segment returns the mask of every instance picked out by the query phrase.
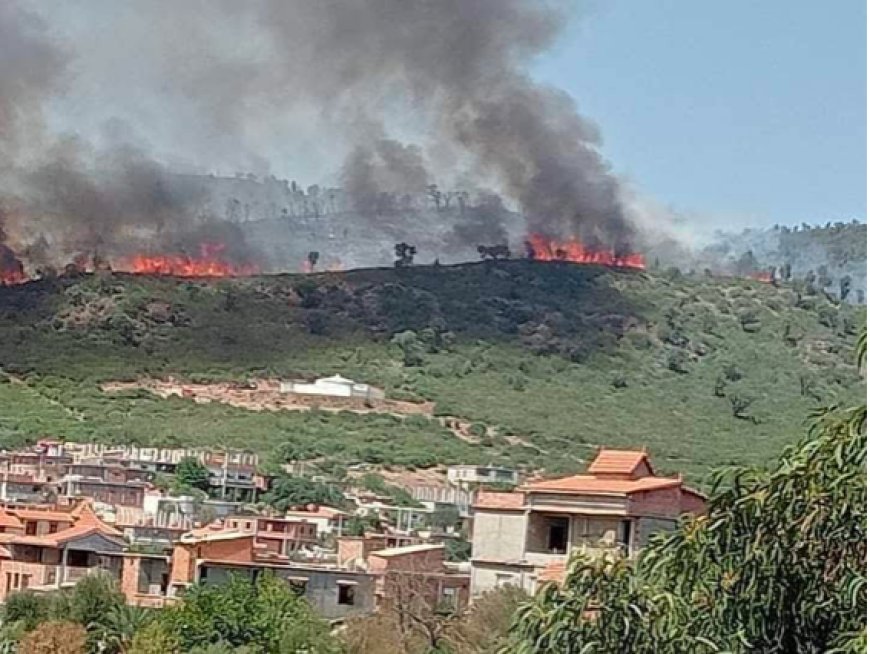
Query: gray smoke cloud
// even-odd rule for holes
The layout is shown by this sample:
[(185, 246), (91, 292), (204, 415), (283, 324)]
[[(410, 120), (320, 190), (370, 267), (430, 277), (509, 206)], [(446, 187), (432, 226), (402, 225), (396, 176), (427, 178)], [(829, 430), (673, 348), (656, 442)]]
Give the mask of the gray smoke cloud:
[[(525, 216), (528, 230), (556, 237), (578, 237), (593, 245), (625, 250), (637, 236), (615, 178), (600, 153), (600, 135), (565, 93), (534, 81), (529, 64), (556, 42), (571, 4), (540, 0), (252, 0), (241, 4), (227, 0), (131, 0), (124, 3), (90, 0), (71, 8), (58, 0), (11, 0), (0, 6), (0, 148), (10, 153), (14, 173), (0, 190), (17, 221), (10, 234), (65, 242), (84, 241), (83, 247), (115, 247), (139, 236), (158, 246), (178, 242), (178, 234), (199, 234), (215, 217), (202, 214), (202, 188), (179, 181), (170, 170), (212, 171), (217, 164), (262, 172), (288, 165), (332, 166), (357, 212), (370, 220), (415, 210), (409, 197), (444, 179), (473, 179), (477, 188), (492, 188)], [(501, 220), (505, 204), (489, 200), (462, 215), (469, 223), (453, 228), (454, 236), (494, 241), (507, 238)], [(126, 126), (106, 137), (106, 121)]]

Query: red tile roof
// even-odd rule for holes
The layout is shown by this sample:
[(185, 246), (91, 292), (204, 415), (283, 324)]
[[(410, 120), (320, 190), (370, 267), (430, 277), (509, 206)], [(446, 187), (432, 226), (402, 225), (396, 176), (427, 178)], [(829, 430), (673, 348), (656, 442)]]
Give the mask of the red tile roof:
[(474, 502), (474, 508), (493, 509), (522, 509), (525, 503), (525, 497), (523, 493), (511, 491), (512, 492), (479, 491), (476, 496)]
[(626, 494), (682, 486), (682, 480), (678, 478), (646, 477), (638, 479), (626, 479), (600, 478), (593, 475), (577, 475), (568, 477), (537, 482), (526, 485), (521, 489), (527, 491), (563, 493)]
[(10, 512), (22, 520), (35, 521), (70, 522), (74, 522), (74, 517), (69, 513), (46, 510), (34, 509), (10, 509)]
[(632, 476), (644, 462), (649, 470), (649, 474), (653, 474), (653, 470), (646, 452), (634, 450), (623, 450), (601, 449), (589, 466), (587, 472), (593, 475), (621, 475)]
[(0, 527), (5, 527), (19, 529), (23, 528), (23, 523), (15, 516), (9, 513), (4, 509), (0, 509)]

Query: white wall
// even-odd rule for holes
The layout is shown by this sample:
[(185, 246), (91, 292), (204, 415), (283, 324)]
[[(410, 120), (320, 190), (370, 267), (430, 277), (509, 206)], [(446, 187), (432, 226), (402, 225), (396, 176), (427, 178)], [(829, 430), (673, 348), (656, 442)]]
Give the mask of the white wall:
[(520, 512), (488, 511), (484, 509), (476, 509), (473, 516), (472, 558), (493, 561), (515, 562), (523, 559), (525, 546), (527, 523), (526, 515)]

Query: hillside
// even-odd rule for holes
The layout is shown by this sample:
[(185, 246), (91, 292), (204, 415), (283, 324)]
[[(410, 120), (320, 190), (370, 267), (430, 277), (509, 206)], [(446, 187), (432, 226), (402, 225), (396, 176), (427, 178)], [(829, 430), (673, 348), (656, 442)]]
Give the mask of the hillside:
[[(0, 289), (0, 366), (6, 373), (0, 388), (0, 442), (7, 445), (46, 436), (142, 443), (220, 445), (252, 448), (280, 459), (313, 459), (327, 469), (355, 462), (412, 467), (458, 462), (504, 462), (556, 471), (577, 470), (598, 445), (647, 446), (664, 471), (681, 471), (699, 482), (713, 465), (765, 463), (800, 436), (807, 412), (821, 403), (858, 398), (864, 382), (849, 364), (851, 344), (864, 319), (858, 310), (809, 289), (780, 288), (751, 280), (645, 273), (559, 263), (508, 261), (473, 264), (218, 280), (192, 280), (107, 274), (46, 280)], [(384, 387), (390, 399), (435, 402), (435, 417), (339, 412), (257, 412), (221, 404), (200, 404), (181, 398), (162, 399), (143, 390), (106, 394), (99, 383), (173, 376), (199, 382), (328, 375), (335, 373)], [(454, 416), (472, 422), (471, 438), (458, 439), (436, 416)]]

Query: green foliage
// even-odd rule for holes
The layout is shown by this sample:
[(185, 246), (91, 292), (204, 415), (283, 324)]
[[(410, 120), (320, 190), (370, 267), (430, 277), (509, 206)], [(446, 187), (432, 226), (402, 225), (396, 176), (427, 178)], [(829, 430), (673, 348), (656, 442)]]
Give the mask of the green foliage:
[(179, 491), (187, 489), (197, 489), (203, 491), (207, 491), (209, 487), (209, 472), (205, 465), (197, 459), (193, 457), (184, 457), (178, 462), (175, 472), (175, 489)]
[[(645, 443), (656, 461), (674, 461), (692, 482), (700, 484), (712, 464), (767, 462), (793, 439), (808, 410), (825, 397), (856, 398), (864, 392), (861, 378), (846, 367), (847, 352), (865, 318), (855, 307), (834, 304), (822, 293), (796, 301), (795, 288), (690, 275), (677, 278), (554, 262), (502, 261), (498, 265), (416, 266), (401, 270), (363, 270), (328, 276), (277, 276), (217, 282), (133, 277), (81, 277), (0, 289), (0, 364), (18, 383), (0, 383), (0, 447), (16, 446), (49, 435), (78, 440), (173, 447), (200, 446), (250, 448), (274, 459), (416, 467), (458, 463), (500, 464), (569, 473), (577, 470), (597, 445), (624, 447)], [(493, 438), (462, 440), (434, 419), (404, 419), (394, 415), (339, 412), (254, 412), (217, 403), (200, 404), (179, 398), (161, 399), (143, 391), (106, 394), (97, 386), (101, 381), (145, 376), (222, 381), (262, 377), (305, 378), (336, 373), (383, 387), (391, 398), (433, 401), (437, 416), (452, 416), (490, 428)], [(740, 387), (722, 391), (756, 397), (751, 412), (759, 421), (734, 420), (727, 402), (710, 393), (727, 363), (740, 367)], [(106, 317), (121, 314), (129, 318), (139, 344), (129, 342)], [(310, 334), (309, 313), (321, 311), (328, 323), (328, 338)], [(763, 328), (747, 333), (737, 317), (753, 311)], [(408, 355), (391, 337), (412, 331)], [(815, 394), (801, 394), (800, 377), (814, 378)], [(226, 307), (227, 290), (234, 289), (234, 306)], [(683, 374), (667, 370), (668, 356)], [(614, 371), (625, 371), (628, 387)]]
[(269, 489), (262, 497), (262, 501), (279, 511), (283, 512), (294, 507), (312, 504), (339, 507), (344, 505), (346, 501), (341, 491), (338, 487), (321, 482), (316, 482), (304, 477), (282, 473), (273, 480)]
[(307, 603), (293, 592), (286, 583), (270, 575), (263, 575), (254, 582), (236, 576), (227, 583), (218, 586), (196, 585), (187, 591), (182, 602), (162, 611), (160, 621), (169, 638), (180, 644), (181, 651), (190, 651), (196, 648), (222, 644), (234, 647), (250, 647), (251, 651), (266, 654), (312, 651), (327, 653), (340, 651), (329, 632), (329, 625), (315, 615)]
[(445, 549), (445, 558), (447, 561), (456, 562), (469, 561), (472, 551), (472, 544), (463, 538), (459, 539), (449, 539), (444, 541)]
[(6, 600), (2, 608), (2, 624), (17, 623), (26, 631), (32, 631), (39, 623), (48, 619), (51, 613), (50, 597), (30, 591), (13, 592)]
[(438, 505), (430, 516), (429, 521), (432, 527), (438, 530), (443, 531), (456, 527), (460, 520), (460, 515), (458, 510), (455, 506), (449, 505)]
[(418, 507), (422, 506), (408, 491), (400, 487), (388, 483), (379, 475), (372, 473), (367, 473), (361, 477), (356, 482), (359, 487), (374, 493), (391, 498), (393, 506), (412, 507)]
[(845, 410), (832, 407), (818, 412), (809, 436), (799, 445), (788, 449), (772, 470), (742, 467), (725, 468), (717, 474), (707, 516), (688, 520), (673, 534), (660, 537), (643, 552), (634, 566), (625, 560), (573, 560), (563, 588), (550, 584), (518, 613), (513, 632), (515, 640), (506, 651), (522, 653), (573, 653), (700, 654), (710, 652), (792, 652), (796, 654), (863, 651), (866, 644), (866, 406)]

